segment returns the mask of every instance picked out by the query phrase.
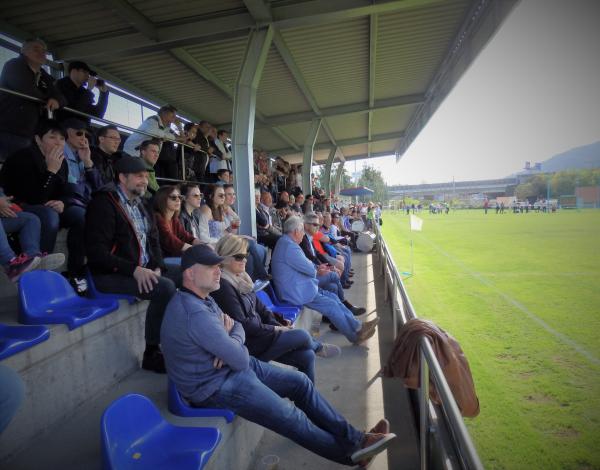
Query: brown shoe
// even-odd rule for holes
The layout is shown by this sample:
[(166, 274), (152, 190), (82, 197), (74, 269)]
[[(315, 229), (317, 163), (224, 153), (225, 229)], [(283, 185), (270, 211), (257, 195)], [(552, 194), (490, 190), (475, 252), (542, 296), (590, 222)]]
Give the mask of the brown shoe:
[(378, 434), (388, 434), (390, 431), (390, 425), (388, 420), (384, 418), (383, 418), (372, 428), (369, 431), (369, 433)]
[(388, 448), (396, 437), (396, 435), (392, 433), (384, 434), (378, 434), (366, 433), (360, 449), (353, 453), (350, 457), (353, 463), (356, 463), (363, 468), (367, 466), (375, 455)]
[(354, 344), (360, 344), (368, 339), (374, 335), (376, 331), (376, 324), (372, 324), (372, 322), (365, 322), (357, 334), (357, 338)]

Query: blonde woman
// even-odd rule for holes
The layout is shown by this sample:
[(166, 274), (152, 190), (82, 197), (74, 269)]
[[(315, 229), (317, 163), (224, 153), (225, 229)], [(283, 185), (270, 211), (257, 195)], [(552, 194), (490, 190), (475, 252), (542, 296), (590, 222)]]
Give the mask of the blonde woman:
[(313, 383), (315, 371), (314, 363), (315, 355), (322, 357), (334, 357), (342, 353), (338, 346), (314, 341), (307, 331), (300, 329), (293, 329), (288, 322), (267, 309), (257, 297), (253, 290), (253, 282), (245, 270), (246, 261), (248, 256), (248, 241), (240, 236), (226, 235), (217, 242), (216, 250), (220, 257), (224, 257), (219, 291), (214, 291), (211, 295), (222, 310), (243, 326), (246, 336), (246, 345), (250, 354), (265, 362), (272, 360), (297, 367), (299, 371), (304, 372)]

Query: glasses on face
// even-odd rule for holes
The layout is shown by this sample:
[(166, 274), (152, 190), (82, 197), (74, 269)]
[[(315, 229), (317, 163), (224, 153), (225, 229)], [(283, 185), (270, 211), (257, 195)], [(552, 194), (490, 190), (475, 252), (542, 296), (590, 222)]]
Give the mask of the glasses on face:
[(246, 260), (247, 258), (247, 254), (235, 254), (237, 255), (233, 255), (233, 259), (236, 261), (240, 262)]
[(308, 224), (314, 227), (318, 227), (317, 228), (321, 225), (318, 223), (310, 223)]
[(225, 196), (225, 194), (218, 194), (214, 197), (220, 198), (224, 198)]
[(81, 137), (85, 135), (86, 135), (85, 131), (76, 131), (75, 134), (76, 136)]
[(168, 196), (169, 200), (176, 202), (174, 201), (179, 201), (183, 198), (182, 197), (181, 195), (170, 195)]
[(115, 141), (121, 141), (121, 137), (113, 136), (101, 136), (101, 138), (103, 138)]

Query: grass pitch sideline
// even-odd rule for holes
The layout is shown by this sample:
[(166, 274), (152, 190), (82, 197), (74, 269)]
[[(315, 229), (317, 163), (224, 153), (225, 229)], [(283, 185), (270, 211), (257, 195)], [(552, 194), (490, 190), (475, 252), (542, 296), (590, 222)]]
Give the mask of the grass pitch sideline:
[(467, 422), (486, 468), (535, 469), (600, 468), (600, 248), (600, 211), (565, 211), (554, 214), (485, 214), (481, 211), (459, 211), (444, 215), (419, 214), (425, 220), (423, 232), (410, 232), (407, 216), (399, 212), (385, 212), (383, 234), (400, 271), (410, 271), (409, 240), (414, 244), (414, 275), (404, 282), (419, 316), (434, 320), (458, 339), (469, 358), (481, 403), (481, 416)]

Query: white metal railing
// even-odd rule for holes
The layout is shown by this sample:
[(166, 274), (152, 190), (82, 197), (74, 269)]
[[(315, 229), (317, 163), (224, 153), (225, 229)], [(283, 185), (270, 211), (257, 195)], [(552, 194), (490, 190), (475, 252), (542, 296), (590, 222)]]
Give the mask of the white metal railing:
[[(483, 466), (462, 417), (461, 413), (428, 338), (423, 336), (420, 341), (420, 372), (419, 405), (419, 422), (421, 470), (426, 470), (428, 465), (429, 434), (432, 427), (431, 404), (429, 397), (429, 382), (431, 378), (434, 382), (441, 400), (441, 406), (448, 428), (451, 432), (456, 454), (459, 459), (461, 467), (470, 470), (483, 470)], [(401, 277), (378, 226), (375, 225), (377, 248), (380, 264), (381, 273), (384, 277), (385, 289), (385, 299), (389, 300), (390, 292), (392, 297), (393, 335), (395, 340), (400, 325), (417, 316), (406, 290)]]

